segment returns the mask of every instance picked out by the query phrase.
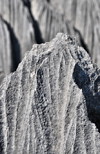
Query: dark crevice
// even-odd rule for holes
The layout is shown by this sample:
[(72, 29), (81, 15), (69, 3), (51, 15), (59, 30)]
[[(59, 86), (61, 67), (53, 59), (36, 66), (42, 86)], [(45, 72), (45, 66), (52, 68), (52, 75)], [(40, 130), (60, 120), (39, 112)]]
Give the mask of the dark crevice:
[(32, 23), (34, 29), (36, 42), (39, 44), (44, 43), (44, 41), (42, 37), (40, 29), (38, 23), (34, 18), (31, 12), (31, 5), (29, 0), (22, 0), (25, 6), (27, 7), (31, 17)]
[(86, 44), (79, 30), (74, 27), (75, 32), (78, 33), (81, 45), (87, 52), (91, 57), (90, 52), (87, 45)]
[(100, 76), (97, 76), (99, 77), (95, 80), (94, 85), (92, 85), (94, 90), (91, 90), (90, 85), (92, 84), (90, 79), (88, 75), (88, 74), (85, 73), (79, 65), (78, 62), (75, 66), (73, 76), (74, 81), (81, 90), (82, 88), (82, 92), (86, 101), (86, 105), (87, 109), (88, 117), (91, 122), (95, 124), (100, 134)]
[(44, 73), (41, 67), (37, 72), (37, 89), (35, 93), (35, 97), (36, 101), (35, 101), (36, 103), (35, 104), (38, 114), (41, 125), (43, 131), (44, 137), (47, 143), (46, 146), (46, 151), (49, 151), (47, 152), (51, 151), (50, 136), (50, 132), (49, 119), (47, 115), (48, 112), (49, 114), (47, 99), (46, 100), (46, 95), (44, 91), (43, 81), (44, 79)]
[(11, 61), (12, 59), (11, 72), (17, 71), (15, 70), (17, 69), (19, 62), (20, 64), (21, 59), (20, 54), (21, 50), (20, 52), (20, 45), (18, 40), (13, 30), (13, 29), (9, 23), (3, 19), (4, 23), (6, 24), (10, 35), (11, 45), (12, 50), (11, 51)]

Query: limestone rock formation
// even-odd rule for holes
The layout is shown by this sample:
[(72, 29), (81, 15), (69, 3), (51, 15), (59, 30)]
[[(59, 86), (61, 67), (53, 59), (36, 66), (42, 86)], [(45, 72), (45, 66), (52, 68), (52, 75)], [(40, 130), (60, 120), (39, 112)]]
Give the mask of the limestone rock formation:
[(60, 33), (50, 42), (43, 44), (39, 45), (35, 44), (30, 52), (27, 52), (23, 60), (19, 65), (16, 71), (8, 76), (4, 79), (0, 88), (0, 154), (43, 154), (83, 154), (81, 153), (88, 154), (92, 153), (96, 154), (100, 153), (100, 133), (99, 135), (100, 127), (100, 72), (98, 68), (92, 63), (91, 59), (87, 53), (83, 48), (78, 46), (76, 40), (66, 35)]
[(11, 52), (12, 51), (11, 48), (10, 36), (6, 25), (1, 18), (0, 16), (0, 84), (2, 80), (7, 74), (8, 74), (10, 73), (12, 68), (11, 67), (12, 63)]

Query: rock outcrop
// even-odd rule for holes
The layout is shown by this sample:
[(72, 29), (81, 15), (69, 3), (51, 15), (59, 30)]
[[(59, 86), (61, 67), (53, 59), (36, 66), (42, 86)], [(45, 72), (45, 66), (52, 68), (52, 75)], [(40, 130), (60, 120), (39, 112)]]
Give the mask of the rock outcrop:
[(91, 59), (87, 53), (83, 48), (78, 46), (76, 40), (66, 35), (60, 33), (50, 42), (43, 44), (39, 45), (35, 44), (30, 52), (27, 52), (24, 58), (18, 67), (16, 71), (5, 78), (2, 83), (0, 87), (0, 153), (3, 154), (44, 154), (68, 154), (66, 153), (75, 154), (89, 154), (91, 153), (96, 154), (100, 153), (100, 133), (99, 135), (100, 127), (100, 72), (98, 68), (92, 63)]

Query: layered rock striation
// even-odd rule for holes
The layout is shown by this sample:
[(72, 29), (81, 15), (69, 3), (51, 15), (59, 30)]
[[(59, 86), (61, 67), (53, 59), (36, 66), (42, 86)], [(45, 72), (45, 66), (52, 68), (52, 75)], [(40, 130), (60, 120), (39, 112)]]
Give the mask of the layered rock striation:
[(100, 127), (100, 102), (99, 104), (100, 96), (100, 72), (98, 68), (93, 64), (91, 59), (87, 53), (83, 48), (78, 45), (74, 38), (69, 37), (65, 34), (59, 33), (52, 41), (44, 44), (36, 45), (38, 44), (33, 45), (32, 50), (26, 53), (25, 57), (19, 65), (16, 71), (5, 78), (2, 83), (0, 87), (0, 153), (3, 154), (33, 154), (68, 154), (66, 153), (75, 154), (82, 154), (80, 153), (89, 154), (91, 153), (96, 154), (100, 153), (100, 133), (99, 135)]

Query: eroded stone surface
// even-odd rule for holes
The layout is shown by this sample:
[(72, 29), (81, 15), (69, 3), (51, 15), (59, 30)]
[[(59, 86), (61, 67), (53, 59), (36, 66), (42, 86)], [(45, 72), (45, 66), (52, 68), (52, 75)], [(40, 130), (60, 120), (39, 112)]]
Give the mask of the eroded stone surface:
[(4, 79), (0, 88), (0, 153), (15, 154), (21, 154), (19, 153), (28, 154), (41, 154), (45, 153), (50, 154), (67, 154), (65, 153), (78, 154), (85, 153), (87, 154), (94, 153), (98, 154), (100, 151), (100, 136), (99, 132), (100, 130), (99, 121), (100, 109), (99, 96), (100, 98), (99, 89), (99, 76), (100, 76), (98, 68), (92, 63), (91, 59), (87, 53), (83, 48), (79, 47), (74, 39), (64, 34), (59, 33), (51, 42), (39, 45), (34, 45), (31, 51), (27, 52), (23, 60), (19, 65), (17, 71), (11, 74)]

